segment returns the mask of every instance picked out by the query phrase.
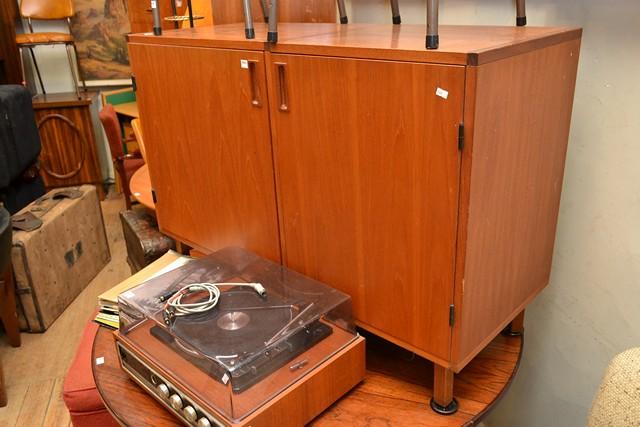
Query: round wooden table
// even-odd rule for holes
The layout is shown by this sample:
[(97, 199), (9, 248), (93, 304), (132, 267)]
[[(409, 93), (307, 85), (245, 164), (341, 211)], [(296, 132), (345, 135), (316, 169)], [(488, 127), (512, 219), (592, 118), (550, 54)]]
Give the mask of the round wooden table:
[[(432, 395), (433, 364), (377, 337), (365, 333), (367, 340), (367, 372), (365, 380), (313, 421), (313, 426), (331, 426), (342, 425), (357, 426), (386, 425), (399, 426), (460, 426), (479, 421), (493, 406), (507, 390), (518, 368), (522, 351), (522, 337), (497, 336), (455, 379), (454, 394), (460, 405), (456, 414), (445, 416), (436, 414), (429, 408), (429, 401)], [(180, 423), (171, 414), (133, 382), (119, 366), (113, 334), (110, 330), (100, 327), (95, 338), (92, 357), (95, 383), (107, 408), (121, 424), (131, 426), (172, 426)], [(104, 356), (104, 363), (96, 365), (95, 360)]]
[(155, 204), (152, 195), (152, 187), (148, 168), (147, 164), (142, 165), (132, 176), (129, 183), (129, 187), (133, 198), (147, 208), (153, 211), (155, 210)]

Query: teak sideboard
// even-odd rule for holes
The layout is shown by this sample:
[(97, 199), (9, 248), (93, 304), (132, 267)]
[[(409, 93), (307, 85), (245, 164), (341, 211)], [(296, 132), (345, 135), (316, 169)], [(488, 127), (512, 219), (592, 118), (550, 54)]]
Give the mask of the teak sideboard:
[(144, 131), (159, 223), (164, 232), (206, 253), (237, 244), (351, 294), (358, 325), (435, 362), (435, 406), (454, 409), (453, 376), (525, 309), (526, 305), (548, 284), (559, 206), (582, 29), (519, 27), (440, 27), (440, 50), (424, 50), (424, 27), (363, 24), (281, 24), (278, 44), (266, 44), (266, 26), (256, 26), (256, 39), (246, 41), (241, 23), (166, 32), (161, 36), (130, 34), (129, 47)]

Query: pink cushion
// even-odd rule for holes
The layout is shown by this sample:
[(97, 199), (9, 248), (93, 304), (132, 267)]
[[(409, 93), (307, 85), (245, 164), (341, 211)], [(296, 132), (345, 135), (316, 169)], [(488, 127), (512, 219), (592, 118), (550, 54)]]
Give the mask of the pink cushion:
[(85, 328), (73, 362), (68, 372), (63, 385), (63, 399), (70, 413), (72, 422), (75, 427), (81, 426), (119, 426), (107, 411), (96, 387), (92, 371), (92, 347), (99, 326), (93, 322), (89, 322)]

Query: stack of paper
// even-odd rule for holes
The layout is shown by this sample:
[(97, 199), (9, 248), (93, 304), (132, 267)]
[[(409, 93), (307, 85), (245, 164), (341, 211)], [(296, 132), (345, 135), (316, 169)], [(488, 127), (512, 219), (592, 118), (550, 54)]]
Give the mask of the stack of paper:
[(181, 255), (174, 251), (170, 251), (152, 263), (104, 293), (98, 297), (99, 312), (94, 320), (100, 324), (117, 329), (119, 325), (118, 308), (117, 299), (120, 294), (150, 279), (182, 266), (193, 258)]

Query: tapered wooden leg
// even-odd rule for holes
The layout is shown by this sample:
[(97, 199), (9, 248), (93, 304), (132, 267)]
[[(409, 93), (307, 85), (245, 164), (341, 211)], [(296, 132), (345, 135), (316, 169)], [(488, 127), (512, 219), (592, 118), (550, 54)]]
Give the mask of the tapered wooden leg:
[(183, 255), (190, 255), (191, 250), (192, 248), (188, 245), (182, 242), (176, 240), (176, 252), (177, 252)]
[(522, 336), (524, 329), (524, 321), (525, 309), (517, 315), (509, 325), (503, 332), (504, 335), (511, 336)]
[(4, 378), (1, 361), (0, 362), (0, 407), (5, 407), (7, 404), (7, 400), (6, 387), (4, 382)]
[(3, 275), (2, 298), (0, 309), (0, 316), (10, 344), (14, 347), (19, 347), (21, 342), (18, 319), (16, 309), (14, 284), (13, 281), (13, 274), (11, 266), (10, 264)]
[(455, 413), (458, 408), (458, 402), (453, 396), (454, 372), (449, 369), (436, 364), (434, 364), (434, 388), (433, 397), (430, 402), (431, 408), (436, 412), (443, 415), (449, 415)]

